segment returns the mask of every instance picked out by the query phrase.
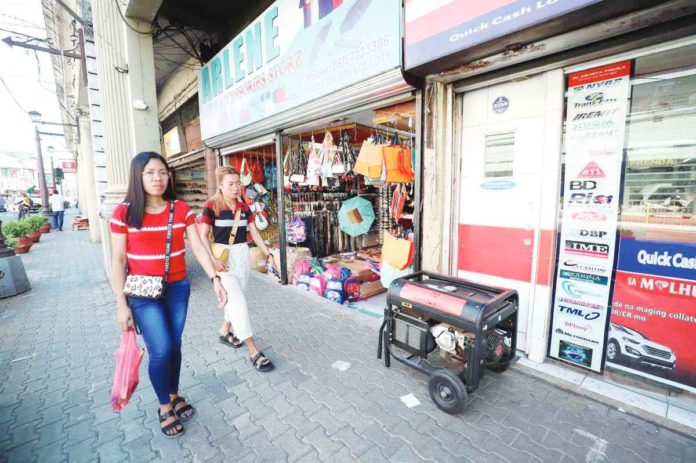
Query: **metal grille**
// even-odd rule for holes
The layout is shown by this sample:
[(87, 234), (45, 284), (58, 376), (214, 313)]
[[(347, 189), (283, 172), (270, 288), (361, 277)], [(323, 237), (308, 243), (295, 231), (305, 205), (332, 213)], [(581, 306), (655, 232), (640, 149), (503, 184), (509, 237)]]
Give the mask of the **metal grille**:
[(670, 353), (667, 351), (662, 350), (649, 346), (644, 346), (647, 353), (654, 356), (666, 359), (670, 359)]
[(414, 349), (421, 350), (421, 338), (422, 332), (420, 329), (401, 320), (395, 318), (395, 336), (396, 340), (408, 345)]

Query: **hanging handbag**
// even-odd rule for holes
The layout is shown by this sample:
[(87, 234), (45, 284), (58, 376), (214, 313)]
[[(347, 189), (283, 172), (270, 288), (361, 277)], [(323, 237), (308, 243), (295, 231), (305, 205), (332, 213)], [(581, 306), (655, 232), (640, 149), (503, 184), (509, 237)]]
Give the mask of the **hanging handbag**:
[(264, 180), (264, 167), (262, 162), (259, 159), (257, 154), (254, 160), (251, 164), (250, 169), (252, 176), (252, 182), (261, 184)]
[(286, 228), (287, 236), (287, 240), (292, 243), (300, 243), (306, 241), (306, 226), (303, 220), (299, 216), (295, 215), (292, 220), (287, 223)]
[[(211, 245), (211, 250), (214, 257), (223, 263), (223, 265), (227, 266), (229, 259), (229, 246), (213, 242)], [(228, 240), (230, 246), (234, 244), (239, 225), (241, 214), (241, 207), (237, 204), (237, 209), (235, 215), (233, 226)]]
[(253, 176), (250, 169), (248, 167), (246, 157), (243, 157), (240, 169), (240, 180), (243, 186), (249, 186), (253, 181)]
[(400, 145), (391, 145), (383, 148), (383, 156), (386, 168), (386, 181), (393, 183), (409, 183), (413, 181), (415, 175), (411, 165), (411, 151)]
[(383, 287), (388, 289), (392, 282), (397, 279), (414, 273), (414, 269), (412, 265), (402, 270), (399, 270), (393, 267), (387, 262), (383, 260), (381, 265), (380, 272), (380, 281)]
[(299, 141), (296, 150), (292, 152), (292, 155), (290, 181), (294, 183), (300, 183), (306, 180), (307, 163), (306, 154), (300, 142)]
[(125, 284), (123, 290), (124, 295), (134, 297), (149, 299), (160, 299), (163, 295), (169, 271), (174, 214), (175, 205), (174, 200), (170, 200), (170, 210), (167, 228), (167, 234), (165, 250), (165, 264), (163, 276), (133, 275), (127, 274)]
[(144, 353), (144, 349), (138, 346), (134, 329), (132, 328), (121, 333), (121, 341), (119, 349), (114, 353), (116, 360), (116, 365), (111, 394), (111, 402), (112, 408), (116, 411), (122, 410), (129, 401), (132, 395), (139, 383), (139, 369)]
[(398, 238), (387, 232), (384, 236), (384, 242), (382, 248), (382, 259), (398, 270), (402, 270), (410, 266), (413, 261), (414, 255), (414, 247), (413, 242), (407, 239)]
[(390, 215), (397, 223), (401, 218), (403, 212), (406, 200), (406, 193), (402, 191), (400, 185), (394, 190), (390, 207)]
[(322, 177), (333, 177), (332, 168), (336, 149), (334, 143), (333, 138), (330, 132), (326, 130), (325, 134), (321, 149), (321, 154), (322, 164), (320, 169), (320, 173)]
[(268, 190), (277, 190), (277, 166), (271, 162), (266, 162), (264, 169), (264, 176), (265, 178), (263, 183), (264, 187)]
[(357, 158), (354, 169), (354, 172), (364, 175), (367, 178), (373, 180), (379, 180), (382, 175), (384, 160), (382, 150), (387, 145), (376, 143), (374, 139), (367, 139), (363, 144)]
[(342, 175), (350, 173), (352, 171), (355, 160), (355, 155), (347, 132), (344, 130), (341, 135), (339, 146), (331, 168), (333, 174)]
[(268, 227), (269, 223), (267, 219), (266, 213), (264, 210), (262, 203), (257, 201), (251, 205), (250, 209), (254, 214), (254, 223), (256, 227), (259, 231), (265, 230)]

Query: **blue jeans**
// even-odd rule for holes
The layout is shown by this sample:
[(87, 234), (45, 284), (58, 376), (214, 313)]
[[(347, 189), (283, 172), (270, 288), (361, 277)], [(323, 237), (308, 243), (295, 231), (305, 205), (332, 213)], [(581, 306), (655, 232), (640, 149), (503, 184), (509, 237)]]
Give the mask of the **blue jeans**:
[(190, 292), (190, 283), (187, 278), (167, 285), (162, 299), (156, 300), (128, 297), (128, 303), (131, 308), (135, 323), (141, 332), (145, 342), (149, 358), (148, 370), (150, 379), (160, 404), (164, 405), (170, 402), (169, 394), (178, 393), (179, 380), (182, 357), (181, 352), (181, 340), (186, 319)]
[(62, 231), (64, 218), (64, 211), (55, 211), (54, 210), (53, 215), (54, 228), (58, 228), (57, 229)]

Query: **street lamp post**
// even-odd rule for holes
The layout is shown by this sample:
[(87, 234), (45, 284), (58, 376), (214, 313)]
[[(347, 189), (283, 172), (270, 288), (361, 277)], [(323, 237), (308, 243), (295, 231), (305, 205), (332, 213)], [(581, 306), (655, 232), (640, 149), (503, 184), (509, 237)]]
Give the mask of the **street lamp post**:
[(49, 210), (48, 199), (48, 194), (42, 155), (41, 142), (39, 127), (39, 123), (41, 122), (41, 113), (32, 110), (29, 114), (31, 119), (34, 123), (36, 144), (37, 146), (37, 161), (39, 186), (41, 191), (42, 207), (42, 214), (47, 217), (53, 216)]

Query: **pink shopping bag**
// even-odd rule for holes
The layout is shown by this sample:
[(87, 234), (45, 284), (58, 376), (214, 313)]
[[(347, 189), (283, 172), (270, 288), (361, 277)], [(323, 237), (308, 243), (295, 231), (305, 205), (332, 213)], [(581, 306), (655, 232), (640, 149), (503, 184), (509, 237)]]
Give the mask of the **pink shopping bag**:
[(113, 385), (111, 395), (111, 403), (114, 410), (119, 411), (123, 409), (130, 399), (139, 382), (139, 367), (144, 354), (144, 350), (138, 346), (136, 339), (136, 332), (132, 329), (122, 332), (120, 348), (115, 352), (116, 366)]

